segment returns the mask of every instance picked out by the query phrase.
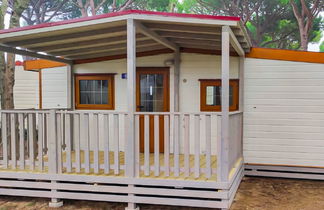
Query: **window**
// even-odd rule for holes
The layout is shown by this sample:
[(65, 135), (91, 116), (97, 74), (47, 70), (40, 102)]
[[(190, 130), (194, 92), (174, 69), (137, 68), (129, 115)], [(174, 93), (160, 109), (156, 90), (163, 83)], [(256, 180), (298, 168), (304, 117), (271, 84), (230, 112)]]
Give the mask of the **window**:
[[(221, 80), (209, 80), (205, 79), (207, 80), (200, 80), (200, 101), (201, 111), (221, 111)], [(230, 111), (234, 111), (238, 110), (239, 106), (239, 80), (230, 80), (229, 95), (229, 101)]]
[(114, 75), (110, 74), (98, 74), (94, 75), (76, 75), (75, 79), (76, 101), (76, 109), (114, 109)]

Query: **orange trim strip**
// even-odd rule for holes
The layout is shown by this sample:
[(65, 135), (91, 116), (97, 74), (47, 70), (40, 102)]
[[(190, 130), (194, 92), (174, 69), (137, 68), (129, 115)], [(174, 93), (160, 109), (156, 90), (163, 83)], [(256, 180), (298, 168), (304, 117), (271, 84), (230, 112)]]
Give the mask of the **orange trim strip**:
[(52, 68), (57, 67), (66, 66), (66, 64), (53, 61), (46, 60), (40, 59), (38, 60), (32, 60), (24, 61), (23, 66), (24, 64), (24, 70), (30, 71), (33, 70), (35, 71), (36, 70), (48, 68)]
[(248, 58), (269, 59), (274, 60), (293, 61), (298, 62), (319, 63), (323, 63), (324, 65), (324, 53), (316, 52), (299, 51), (295, 50), (272, 49), (269, 48), (251, 48), (251, 52), (245, 55)]

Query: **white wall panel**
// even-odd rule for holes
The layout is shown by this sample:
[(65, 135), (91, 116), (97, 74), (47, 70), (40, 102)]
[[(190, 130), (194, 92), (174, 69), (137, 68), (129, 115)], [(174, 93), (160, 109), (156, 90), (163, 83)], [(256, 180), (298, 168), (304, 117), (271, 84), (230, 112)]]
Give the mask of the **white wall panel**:
[(39, 76), (38, 72), (26, 71), (24, 70), (23, 66), (16, 66), (15, 71), (15, 76), (14, 95), (14, 99), (15, 109), (38, 109), (39, 105), (38, 82), (38, 78)]
[(245, 64), (245, 97), (244, 130), (244, 157), (246, 163), (261, 164), (271, 164), (305, 166), (315, 166), (324, 167), (324, 65), (318, 64), (296, 62), (255, 59), (247, 58)]
[(52, 108), (58, 109), (63, 108), (61, 109), (67, 108), (67, 67), (57, 67), (55, 68), (43, 69), (42, 72), (42, 106), (43, 109), (54, 109)]

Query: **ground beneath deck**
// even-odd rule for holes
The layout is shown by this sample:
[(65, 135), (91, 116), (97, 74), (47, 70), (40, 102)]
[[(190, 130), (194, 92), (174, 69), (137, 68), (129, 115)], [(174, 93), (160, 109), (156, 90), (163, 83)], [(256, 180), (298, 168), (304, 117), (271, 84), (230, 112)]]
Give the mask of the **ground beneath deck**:
[[(241, 184), (237, 195), (231, 209), (234, 210), (243, 210), (247, 209), (264, 210), (307, 210), (324, 209), (324, 181), (295, 180), (291, 179), (256, 178), (245, 177)], [(48, 199), (37, 199), (29, 198), (0, 196), (0, 210), (22, 209), (31, 210), (41, 210), (48, 209)], [(74, 209), (83, 210), (115, 210), (119, 209), (124, 210), (125, 204), (113, 203), (78, 201), (64, 200), (64, 207), (59, 209), (66, 210)], [(151, 210), (172, 210), (179, 209), (183, 210), (188, 209), (197, 210), (200, 208), (187, 208), (151, 205), (140, 205), (141, 209)]]

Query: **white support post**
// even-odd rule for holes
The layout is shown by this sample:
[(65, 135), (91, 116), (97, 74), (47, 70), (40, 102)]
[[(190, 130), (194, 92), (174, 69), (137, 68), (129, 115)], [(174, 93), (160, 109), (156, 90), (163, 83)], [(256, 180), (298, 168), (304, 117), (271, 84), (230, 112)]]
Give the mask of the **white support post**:
[[(126, 176), (130, 177), (134, 177), (135, 173), (135, 129), (136, 93), (136, 29), (134, 19), (127, 19), (127, 90), (128, 108), (127, 133), (125, 151), (126, 149)], [(136, 209), (136, 204), (130, 201), (128, 204), (127, 210), (132, 210)], [(128, 196), (133, 198), (134, 194), (130, 193), (129, 192)], [(133, 187), (131, 184), (129, 187)]]
[(171, 111), (178, 112), (179, 110), (179, 93), (180, 75), (180, 59), (181, 53), (180, 55), (180, 50), (181, 49), (177, 48), (174, 53), (174, 92), (174, 102), (173, 106), (174, 105)]
[(73, 91), (73, 86), (74, 86), (72, 82), (73, 82), (73, 75), (72, 70), (73, 72), (73, 66), (71, 65), (67, 65), (67, 109), (73, 109), (74, 105), (73, 107), (73, 94), (74, 96)]
[(229, 173), (229, 79), (230, 57), (230, 35), (226, 27), (222, 27), (222, 59), (221, 66), (222, 84), (222, 88), (221, 103), (222, 109), (221, 132), (221, 144), (220, 142), (221, 148), (220, 161), (221, 165), (218, 167), (221, 167), (220, 181), (227, 182)]
[(244, 108), (244, 67), (245, 57), (243, 56), (241, 56), (239, 62), (239, 111), (243, 112)]
[[(47, 117), (49, 117), (47, 130), (48, 148), (48, 170), (50, 174), (57, 174), (58, 172), (58, 151), (57, 143), (58, 145), (57, 138), (57, 131), (56, 114), (55, 110), (51, 110)], [(60, 201), (60, 199), (53, 197), (52, 199), (51, 197), (51, 202), (49, 203), (49, 207), (56, 208), (63, 206), (63, 201)], [(56, 188), (51, 190), (53, 193), (57, 192)], [(56, 183), (56, 181), (51, 181), (51, 183)]]

